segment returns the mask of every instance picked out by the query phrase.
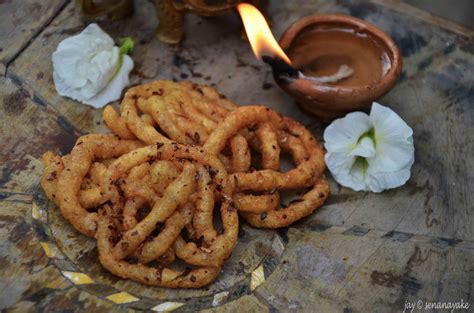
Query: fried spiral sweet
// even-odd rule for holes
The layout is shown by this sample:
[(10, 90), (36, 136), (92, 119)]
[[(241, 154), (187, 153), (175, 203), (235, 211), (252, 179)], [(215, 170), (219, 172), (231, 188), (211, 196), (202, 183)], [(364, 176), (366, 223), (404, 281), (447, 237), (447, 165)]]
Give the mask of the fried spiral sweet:
[[(144, 145), (138, 141), (123, 140), (114, 135), (93, 135), (86, 135), (78, 139), (70, 154), (63, 161), (63, 165), (59, 164), (59, 159), (49, 163), (49, 166), (57, 166), (56, 171), (56, 175), (59, 173), (55, 188), (56, 192), (51, 191), (52, 184), (46, 183), (45, 188), (58, 203), (62, 214), (78, 231), (88, 236), (93, 237), (97, 228), (97, 213), (93, 212), (88, 212), (87, 208), (82, 205), (84, 195), (80, 192), (82, 181), (89, 171), (94, 160), (99, 159), (107, 159), (116, 157), (140, 147)], [(95, 201), (100, 202), (108, 201), (101, 195), (99, 189), (93, 189)], [(50, 158), (54, 157), (50, 155), (46, 155), (45, 157), (48, 163)], [(42, 182), (48, 181), (47, 176)]]
[[(329, 188), (324, 176), (324, 152), (309, 131), (297, 122), (262, 106), (239, 107), (211, 88), (187, 82), (157, 81), (129, 89), (122, 101), (119, 114), (110, 105), (103, 110), (104, 123), (114, 134), (93, 134), (80, 137), (70, 154), (61, 157), (51, 152), (44, 153), (41, 184), (46, 194), (59, 208), (63, 216), (81, 233), (96, 238), (100, 262), (105, 269), (120, 277), (151, 285), (172, 288), (198, 288), (210, 283), (217, 277), (237, 242), (239, 222), (239, 214), (253, 226), (264, 228), (285, 227), (311, 213), (323, 204), (329, 193)], [(281, 203), (285, 190), (305, 190), (305, 194), (284, 208)], [(281, 171), (282, 152), (290, 154), (296, 167), (286, 172)], [(222, 228), (215, 226), (215, 216), (220, 216)]]
[[(269, 192), (274, 194), (276, 190), (298, 189), (313, 186), (312, 190), (304, 195), (299, 201), (286, 208), (280, 208), (274, 205), (276, 201), (267, 195), (263, 196), (267, 203), (257, 208), (252, 205), (255, 196), (251, 195), (247, 197), (240, 194), (236, 199), (237, 207), (245, 219), (252, 225), (256, 227), (275, 228), (287, 226), (307, 215), (323, 204), (329, 193), (329, 186), (322, 175), (325, 167), (323, 150), (306, 128), (296, 122), (262, 106), (247, 106), (238, 109), (230, 113), (214, 132), (210, 136), (203, 147), (212, 155), (218, 155), (225, 147), (227, 141), (240, 130), (246, 127), (259, 128), (262, 154), (262, 163), (264, 169), (256, 171), (232, 174), (230, 179), (237, 191)], [(292, 155), (296, 168), (285, 172), (280, 172), (278, 162), (279, 147)], [(288, 144), (289, 140), (293, 144)]]
[[(103, 118), (107, 127), (114, 133), (124, 139), (137, 138), (150, 145), (160, 142), (167, 142), (171, 140), (181, 143), (197, 145), (203, 145), (211, 133), (225, 118), (231, 112), (239, 107), (212, 88), (204, 85), (195, 84), (187, 81), (177, 82), (162, 80), (130, 88), (126, 93), (121, 104), (120, 117), (110, 105), (104, 109)], [(240, 133), (229, 139), (229, 148), (231, 152), (229, 156), (219, 155), (220, 159), (224, 162), (228, 171), (232, 172), (247, 171), (250, 165), (250, 157), (246, 140)]]
[[(211, 88), (187, 82), (157, 81), (150, 83), (130, 88), (126, 93), (121, 103), (120, 116), (109, 106), (104, 109), (103, 118), (108, 128), (117, 135), (127, 140), (132, 134), (147, 144), (151, 145), (157, 142), (166, 142), (170, 139), (182, 143), (202, 145), (212, 131), (223, 118), (231, 111), (238, 107)], [(150, 124), (151, 119), (163, 133)]]
[[(215, 274), (229, 256), (237, 240), (238, 228), (238, 220), (237, 211), (233, 206), (231, 189), (225, 169), (218, 158), (208, 155), (201, 148), (172, 143), (157, 143), (156, 145), (139, 148), (118, 158), (109, 166), (102, 179), (102, 192), (111, 202), (111, 206), (121, 205), (123, 195), (117, 180), (128, 172), (149, 162), (173, 161), (183, 162), (181, 173), (164, 190), (161, 197), (155, 201), (146, 217), (124, 232), (113, 246), (109, 242), (113, 232), (104, 229), (97, 234), (100, 260), (104, 267), (119, 276), (144, 281), (150, 284), (161, 286), (197, 287), (203, 284)], [(151, 280), (146, 276), (138, 278), (130, 275), (132, 266), (140, 267), (144, 273), (152, 271), (156, 274), (156, 270), (144, 265), (163, 256), (170, 248), (174, 248), (176, 256), (192, 266), (198, 266), (189, 275), (191, 282), (179, 276), (181, 282), (168, 281), (166, 275), (177, 278), (176, 273), (166, 268), (163, 269), (161, 281)], [(213, 229), (213, 216), (214, 204), (218, 199), (221, 203), (220, 210), (224, 229), (222, 235)], [(199, 238), (191, 238), (199, 243), (193, 241), (187, 242), (181, 237), (181, 233), (187, 224), (192, 222), (196, 227)], [(130, 256), (137, 260), (139, 265), (127, 263), (124, 259)], [(163, 224), (157, 237), (152, 236), (157, 224)], [(195, 201), (189, 201), (195, 193)], [(120, 271), (125, 267), (128, 271)], [(170, 168), (173, 163), (167, 163)], [(194, 216), (199, 218), (194, 222)], [(111, 221), (105, 222), (110, 226)]]

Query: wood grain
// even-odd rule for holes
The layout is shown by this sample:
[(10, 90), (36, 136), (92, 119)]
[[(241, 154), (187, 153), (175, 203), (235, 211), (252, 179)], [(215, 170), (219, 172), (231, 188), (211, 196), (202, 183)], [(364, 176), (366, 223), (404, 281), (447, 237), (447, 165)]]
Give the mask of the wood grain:
[(18, 86), (12, 80), (0, 76), (0, 132), (1, 136), (0, 165), (1, 176), (0, 181), (0, 192), (32, 194), (34, 187), (38, 184), (41, 171), (41, 157), (44, 152), (51, 149), (57, 153), (66, 153), (71, 149), (75, 142), (77, 134), (72, 130), (70, 125), (60, 117), (54, 109), (34, 101), (35, 96), (33, 92)]
[[(43, 276), (39, 275), (29, 278), (24, 267), (20, 268), (7, 261), (3, 264), (11, 276), (0, 276), (0, 284), (14, 286), (6, 301), (0, 297), (0, 310), (7, 307), (23, 311), (32, 311), (36, 303), (40, 309), (109, 310), (150, 309), (168, 299), (179, 300), (190, 305), (177, 309), (183, 311), (202, 308), (217, 312), (245, 310), (257, 312), (311, 312), (315, 310), (330, 312), (403, 311), (405, 301), (467, 301), (474, 305), (474, 200), (474, 137), (474, 32), (392, 0), (319, 0), (278, 1), (270, 1), (267, 13), (272, 19), (272, 28), (277, 37), (294, 21), (303, 15), (328, 12), (350, 14), (369, 21), (387, 32), (399, 46), (403, 54), (404, 70), (396, 87), (379, 102), (392, 108), (413, 128), (416, 153), (411, 179), (404, 187), (378, 194), (351, 191), (331, 181), (331, 195), (323, 208), (288, 229), (255, 233), (248, 230), (248, 225), (242, 228), (239, 242), (250, 243), (250, 237), (260, 237), (261, 243), (251, 249), (239, 248), (223, 270), (245, 276), (244, 283), (254, 268), (244, 267), (260, 258), (262, 250), (272, 254), (270, 238), (281, 238), (284, 252), (265, 261), (265, 282), (252, 292), (246, 285), (236, 285), (214, 308), (212, 295), (227, 288), (227, 277), (209, 289), (186, 292), (146, 288), (102, 273), (94, 258), (94, 247), (81, 244), (54, 208), (50, 208), (49, 226), (62, 251), (70, 262), (107, 285), (105, 289), (93, 286), (85, 291), (74, 286), (61, 289), (46, 289)], [(106, 131), (101, 121), (101, 112), (56, 94), (52, 78), (51, 55), (61, 40), (84, 29), (85, 25), (75, 13), (73, 3), (69, 3), (51, 23), (35, 21), (35, 31), (20, 36), (22, 27), (11, 31), (15, 38), (11, 49), (0, 52), (2, 62), (21, 52), (9, 65), (6, 78), (0, 77), (0, 220), (0, 260), (10, 258), (26, 265), (33, 257), (21, 255), (21, 247), (13, 255), (7, 247), (15, 246), (8, 234), (21, 216), (26, 238), (31, 239), (29, 228), (38, 226), (26, 216), (33, 197), (41, 197), (36, 188), (40, 171), (39, 157), (47, 150), (67, 152), (77, 136), (82, 133)], [(135, 0), (135, 15), (123, 20), (99, 24), (116, 40), (127, 35), (135, 39), (136, 47), (132, 55), (135, 65), (131, 78), (133, 84), (159, 79), (190, 79), (196, 82), (210, 84), (239, 104), (264, 104), (302, 122), (320, 139), (326, 125), (299, 110), (290, 97), (277, 87), (267, 66), (255, 59), (247, 42), (241, 39), (240, 20), (234, 13), (213, 19), (187, 15), (185, 38), (180, 46), (168, 46), (155, 39), (157, 22), (151, 2)], [(133, 304), (113, 305), (104, 298), (112, 287), (127, 291), (142, 299)], [(8, 217), (11, 208), (19, 212), (13, 220)], [(70, 266), (67, 262), (54, 261), (55, 267)], [(8, 11), (22, 6), (8, 2)], [(13, 15), (0, 10), (8, 19)], [(60, 4), (48, 8), (52, 13)], [(23, 51), (25, 43), (34, 38)]]
[(5, 68), (12, 59), (24, 49), (31, 39), (48, 24), (51, 20), (63, 7), (67, 0), (24, 0), (20, 1), (6, 0), (0, 2), (0, 62)]

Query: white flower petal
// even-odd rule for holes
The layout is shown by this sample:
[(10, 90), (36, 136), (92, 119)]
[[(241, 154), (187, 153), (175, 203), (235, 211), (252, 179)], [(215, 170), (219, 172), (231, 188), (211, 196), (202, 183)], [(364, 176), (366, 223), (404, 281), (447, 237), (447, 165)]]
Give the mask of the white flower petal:
[(352, 113), (341, 119), (336, 120), (326, 129), (324, 136), (327, 153), (325, 157), (328, 168), (338, 183), (344, 186), (349, 187), (357, 191), (362, 190), (369, 190), (375, 192), (380, 192), (384, 190), (401, 186), (409, 179), (412, 165), (414, 161), (414, 148), (411, 128), (392, 110), (374, 102), (371, 110), (370, 117), (360, 112)]
[[(114, 47), (114, 43), (111, 37), (99, 28), (98, 24), (89, 24), (80, 34), (67, 38), (60, 43), (57, 48), (52, 57), (53, 61), (53, 66), (59, 77), (68, 85), (75, 88), (82, 87), (88, 78), (81, 69), (90, 64), (90, 58), (104, 50), (110, 50)], [(114, 64), (106, 69), (102, 69), (109, 72), (110, 78), (114, 73), (116, 64), (118, 60), (116, 57)], [(97, 87), (97, 91), (102, 89), (105, 85)], [(118, 50), (114, 53), (118, 56)]]
[(356, 191), (365, 190), (365, 175), (361, 168), (357, 167), (353, 167), (356, 157), (348, 155), (347, 153), (341, 152), (333, 152), (325, 154), (325, 161), (328, 168), (337, 182), (343, 186), (348, 187)]
[(67, 38), (62, 41), (58, 46), (58, 50), (67, 50), (80, 51), (86, 53), (86, 54), (92, 51), (100, 51), (105, 49), (108, 47), (114, 46), (114, 42), (112, 38), (106, 33), (96, 24), (92, 23), (87, 26), (82, 32), (76, 35)]
[(111, 102), (119, 99), (121, 95), (122, 90), (129, 84), (129, 73), (133, 68), (134, 64), (132, 59), (128, 56), (124, 54), (122, 66), (119, 71), (105, 88), (101, 91), (95, 96), (91, 98), (84, 101), (84, 103), (88, 104), (96, 108), (100, 108)]
[(412, 130), (399, 115), (389, 108), (383, 106), (376, 102), (373, 102), (369, 118), (375, 130), (377, 137), (381, 137), (385, 140), (396, 141), (402, 141), (412, 136), (413, 132)]
[(72, 88), (79, 88), (85, 86), (87, 82), (87, 78), (80, 76), (76, 76), (68, 75), (75, 72), (78, 66), (82, 62), (83, 56), (77, 53), (73, 53), (67, 50), (57, 50), (53, 54), (52, 58), (53, 62), (54, 73), (66, 84)]
[[(60, 95), (69, 97), (84, 103), (89, 103), (92, 101), (97, 105), (106, 99), (114, 98), (117, 93), (115, 89), (122, 85), (126, 80), (128, 84), (128, 76), (125, 81), (122, 76), (117, 73), (123, 68), (119, 69), (120, 55), (119, 48), (115, 46), (112, 38), (107, 34), (96, 24), (90, 24), (79, 34), (66, 39), (61, 42), (52, 56), (53, 66), (54, 70), (53, 75), (56, 89)], [(118, 78), (119, 83), (111, 87), (108, 86), (111, 80)], [(131, 71), (124, 67), (127, 74)], [(127, 65), (131, 65), (129, 61)]]
[(354, 148), (357, 144), (358, 140), (362, 134), (366, 133), (370, 128), (371, 126), (369, 118), (366, 113), (358, 112), (348, 113), (344, 118), (337, 119), (330, 124), (325, 130), (324, 135), (325, 146), (326, 150), (331, 152), (336, 151), (344, 151), (348, 152)]
[(411, 175), (411, 168), (414, 162), (414, 157), (407, 165), (407, 166), (397, 171), (391, 172), (378, 172), (372, 173), (369, 171), (367, 175), (367, 185), (368, 189), (374, 192), (380, 192), (386, 189), (390, 189), (402, 186), (408, 181)]
[(376, 142), (378, 142), (376, 150), (376, 157), (371, 164), (375, 171), (385, 171), (390, 172), (399, 170), (405, 167), (409, 163), (412, 158), (414, 154), (414, 148), (412, 136), (404, 141), (394, 142), (396, 141), (391, 142), (380, 140)]
[(64, 78), (59, 75), (55, 70), (53, 73), (53, 78), (55, 85), (57, 91), (59, 95), (69, 97), (75, 100), (82, 101), (84, 98), (80, 90), (80, 87), (76, 88), (75, 86), (70, 86)]
[(371, 158), (375, 156), (376, 151), (374, 145), (374, 143), (372, 139), (368, 137), (363, 137), (359, 142), (355, 148), (350, 152), (350, 155), (355, 156), (359, 156), (367, 158)]
[(377, 154), (377, 158), (371, 165), (378, 170), (391, 172), (399, 170), (405, 167), (410, 161), (414, 153), (413, 139), (412, 135), (413, 131), (396, 113), (389, 108), (374, 102), (370, 114), (370, 118), (371, 122), (374, 126)]

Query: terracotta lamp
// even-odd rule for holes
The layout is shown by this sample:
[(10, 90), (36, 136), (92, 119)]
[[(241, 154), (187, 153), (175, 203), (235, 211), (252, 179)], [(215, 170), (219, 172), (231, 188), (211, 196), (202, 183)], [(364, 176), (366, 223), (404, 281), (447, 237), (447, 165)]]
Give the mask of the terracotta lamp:
[[(186, 14), (192, 13), (204, 16), (213, 16), (225, 14), (233, 10), (235, 6), (244, 1), (240, 0), (153, 0), (153, 2), (159, 22), (157, 33), (158, 38), (162, 41), (171, 44), (177, 44), (182, 40), (184, 33), (184, 19)], [(110, 20), (114, 20), (122, 18), (133, 13), (133, 0), (75, 0), (84, 20), (94, 20), (98, 18), (106, 18)], [(260, 8), (264, 7), (268, 2), (268, 0), (250, 0), (245, 2), (251, 3)]]
[(282, 89), (294, 97), (299, 105), (306, 111), (324, 120), (329, 121), (365, 107), (388, 92), (395, 84), (402, 70), (402, 59), (399, 49), (387, 34), (365, 21), (346, 15), (315, 15), (305, 17), (295, 22), (282, 36), (279, 43), (276, 42), (264, 18), (256, 8), (246, 4), (240, 4), (238, 8), (243, 20), (248, 37), (256, 56), (272, 66), (274, 79)]
[(342, 116), (351, 111), (363, 108), (384, 95), (394, 86), (400, 75), (402, 68), (402, 59), (399, 49), (387, 34), (374, 26), (362, 20), (346, 15), (316, 15), (303, 18), (294, 23), (282, 36), (279, 43), (283, 50), (287, 52), (294, 68), (299, 69), (298, 77), (289, 78), (274, 70), (274, 77), (281, 88), (294, 96), (303, 109), (325, 120), (330, 120)]

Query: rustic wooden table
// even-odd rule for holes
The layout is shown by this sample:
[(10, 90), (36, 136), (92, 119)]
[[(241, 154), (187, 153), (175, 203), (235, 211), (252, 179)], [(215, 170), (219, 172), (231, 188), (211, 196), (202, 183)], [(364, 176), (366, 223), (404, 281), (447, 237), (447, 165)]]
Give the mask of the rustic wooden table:
[[(474, 32), (395, 1), (320, 0), (272, 1), (268, 9), (276, 35), (280, 35), (297, 18), (311, 13), (337, 12), (350, 14), (367, 20), (388, 32), (401, 48), (404, 59), (404, 70), (398, 85), (379, 102), (394, 108), (414, 130), (416, 157), (410, 181), (402, 188), (378, 194), (351, 191), (331, 181), (331, 197), (319, 211), (289, 228), (276, 231), (256, 230), (242, 224), (238, 246), (220, 278), (209, 287), (199, 290), (176, 291), (147, 287), (115, 278), (99, 267), (94, 243), (79, 235), (64, 221), (38, 188), (42, 154), (48, 150), (64, 153), (68, 152), (79, 134), (105, 131), (100, 112), (57, 95), (52, 82), (51, 54), (62, 39), (83, 29), (85, 25), (74, 11), (74, 2), (65, 0), (0, 1), (0, 310), (24, 312), (31, 311), (79, 311), (96, 312), (141, 309), (185, 311), (203, 309), (211, 311), (380, 312), (403, 311), (406, 302), (470, 302), (470, 313), (474, 307), (474, 211), (473, 207), (474, 163), (473, 152), (474, 84)], [(263, 103), (302, 122), (320, 138), (325, 125), (300, 111), (289, 97), (274, 84), (269, 67), (255, 60), (247, 43), (241, 40), (238, 17), (234, 16), (206, 19), (194, 16), (187, 19), (186, 38), (180, 47), (171, 47), (160, 43), (154, 36), (157, 21), (150, 2), (137, 0), (135, 14), (128, 19), (100, 24), (114, 38), (132, 36), (135, 40), (133, 84), (156, 79), (187, 79), (213, 85), (239, 104)]]

